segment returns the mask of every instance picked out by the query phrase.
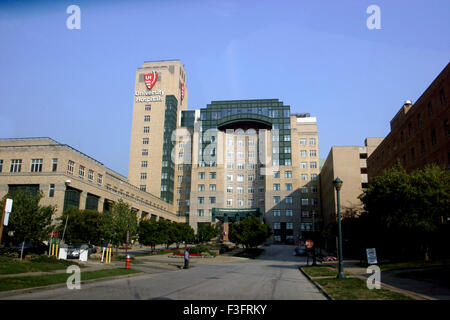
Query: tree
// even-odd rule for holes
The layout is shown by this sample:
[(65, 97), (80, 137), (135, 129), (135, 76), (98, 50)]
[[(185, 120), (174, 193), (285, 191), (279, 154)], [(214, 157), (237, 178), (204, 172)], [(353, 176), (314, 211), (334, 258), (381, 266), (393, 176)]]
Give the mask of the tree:
[(154, 249), (156, 245), (161, 244), (165, 241), (161, 238), (159, 231), (159, 224), (157, 221), (153, 220), (142, 220), (139, 224), (138, 231), (139, 239), (139, 243), (150, 246)]
[(264, 243), (269, 236), (270, 238), (271, 232), (270, 227), (266, 224), (262, 223), (259, 218), (254, 216), (244, 218), (241, 222), (232, 224), (230, 230), (230, 240), (235, 243), (244, 245), (247, 248), (255, 248), (260, 245)]
[(131, 239), (136, 238), (137, 232), (138, 222), (137, 218), (136, 213), (132, 211), (129, 204), (125, 202), (120, 198), (118, 202), (113, 204), (110, 211), (104, 212), (104, 222), (102, 230), (105, 240), (109, 241), (117, 247), (122, 244), (126, 242), (126, 235), (128, 230)]
[[(64, 236), (65, 241), (69, 243), (72, 242), (86, 242), (96, 244), (101, 244), (102, 238), (102, 233), (98, 231), (103, 228), (104, 222), (104, 214), (91, 210), (80, 210), (76, 208), (68, 208), (63, 214), (61, 218), (59, 218), (61, 224), (58, 226), (58, 230), (62, 235), (66, 226), (66, 230)], [(66, 220), (67, 222), (67, 228), (66, 225)]]
[(440, 221), (448, 221), (450, 209), (450, 172), (435, 165), (407, 173), (399, 163), (379, 176), (378, 175), (360, 197), (368, 214), (367, 221), (371, 222), (371, 228), (377, 230), (378, 238), (378, 245), (387, 250), (391, 249), (390, 256), (396, 256), (402, 255), (412, 259), (414, 252), (422, 252), (427, 260), (433, 232), (439, 228)]
[(220, 232), (220, 229), (214, 225), (213, 225), (209, 223), (199, 223), (198, 226), (197, 237), (200, 242), (204, 242), (209, 241), (209, 240), (218, 236)]
[(38, 242), (47, 239), (50, 228), (52, 216), (56, 211), (56, 206), (40, 206), (39, 203), (43, 196), (42, 192), (40, 191), (36, 193), (30, 192), (23, 192), (20, 188), (7, 194), (3, 199), (9, 198), (13, 200), (12, 212), (10, 214), (8, 226), (5, 228), (5, 232), (14, 231), (14, 240), (26, 242)]

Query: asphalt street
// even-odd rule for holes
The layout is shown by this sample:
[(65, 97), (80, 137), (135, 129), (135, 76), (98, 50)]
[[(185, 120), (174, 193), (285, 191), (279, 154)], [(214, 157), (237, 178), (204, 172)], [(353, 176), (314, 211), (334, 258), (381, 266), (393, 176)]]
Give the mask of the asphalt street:
[(186, 270), (181, 269), (173, 271), (145, 274), (133, 277), (82, 284), (81, 290), (70, 290), (66, 288), (39, 291), (10, 297), (10, 299), (46, 299), (64, 300), (68, 299), (81, 300), (121, 299), (144, 300), (165, 300), (178, 299), (194, 300), (198, 299), (231, 300), (257, 299), (264, 300), (322, 300), (327, 299), (306, 279), (297, 267), (305, 262), (305, 257), (297, 257), (293, 255), (294, 246), (272, 245), (264, 248), (265, 252), (256, 260), (238, 259), (226, 262), (210, 261), (197, 262), (191, 258), (191, 268)]

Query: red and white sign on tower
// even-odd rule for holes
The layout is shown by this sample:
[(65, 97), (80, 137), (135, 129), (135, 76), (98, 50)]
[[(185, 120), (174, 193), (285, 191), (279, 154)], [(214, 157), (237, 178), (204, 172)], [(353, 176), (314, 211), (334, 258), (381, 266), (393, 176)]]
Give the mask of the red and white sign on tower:
[(183, 100), (184, 99), (185, 89), (184, 85), (185, 84), (181, 83), (181, 100)]
[(144, 77), (145, 82), (148, 89), (152, 89), (155, 84), (157, 80), (158, 74), (156, 71), (154, 71), (150, 74), (145, 74)]

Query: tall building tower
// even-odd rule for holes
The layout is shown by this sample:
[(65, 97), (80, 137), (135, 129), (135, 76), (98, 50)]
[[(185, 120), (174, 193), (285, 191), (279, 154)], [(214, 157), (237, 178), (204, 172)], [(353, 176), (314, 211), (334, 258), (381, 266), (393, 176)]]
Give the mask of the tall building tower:
[(186, 86), (186, 74), (183, 64), (178, 60), (164, 60), (160, 61), (143, 62), (142, 68), (138, 68), (136, 72), (133, 109), (132, 129), (131, 134), (129, 170), (128, 176), (131, 183), (143, 190), (160, 197), (169, 204), (173, 204), (174, 194), (175, 165), (171, 156), (176, 141), (172, 141), (172, 135), (175, 131), (180, 120), (181, 110), (186, 110), (188, 93)]
[(188, 222), (196, 230), (201, 223), (216, 223), (222, 228), (221, 240), (228, 240), (229, 224), (240, 220), (250, 215), (256, 216), (268, 223), (274, 231), (272, 242), (291, 243), (302, 239), (302, 234), (312, 230), (313, 214), (317, 226), (320, 221), (318, 140), (316, 119), (308, 114), (290, 114), (290, 108), (277, 99), (262, 99), (260, 100), (214, 101), (200, 110), (183, 111), (180, 124), (186, 131), (177, 138), (176, 159), (185, 159), (184, 166), (178, 163), (177, 167), (186, 171), (177, 173), (177, 192), (175, 196), (179, 214), (188, 213)]

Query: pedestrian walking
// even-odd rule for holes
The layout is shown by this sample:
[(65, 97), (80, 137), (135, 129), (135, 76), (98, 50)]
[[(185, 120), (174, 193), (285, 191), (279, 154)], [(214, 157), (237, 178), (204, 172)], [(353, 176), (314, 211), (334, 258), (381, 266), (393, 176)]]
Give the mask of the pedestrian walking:
[(185, 249), (184, 262), (184, 269), (188, 269), (189, 267), (189, 252), (188, 248)]

